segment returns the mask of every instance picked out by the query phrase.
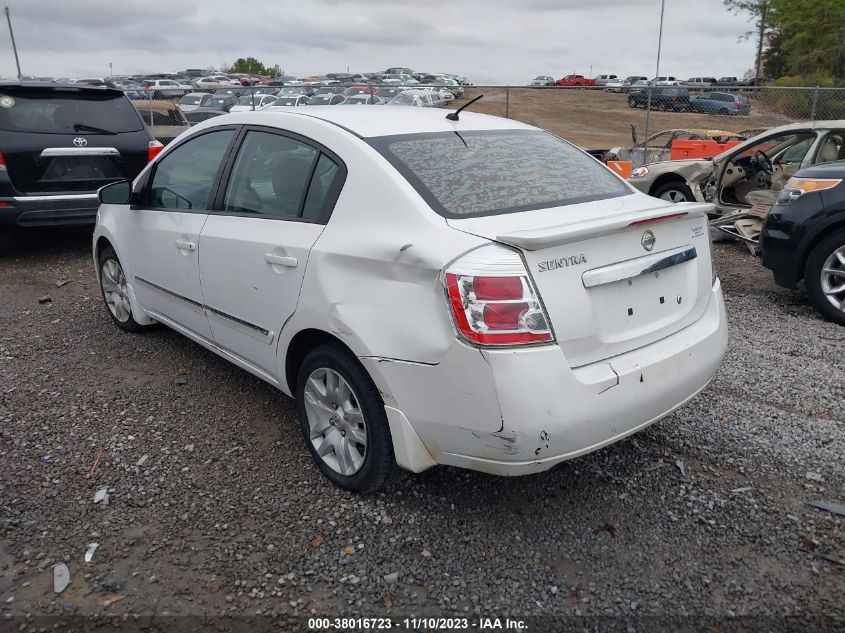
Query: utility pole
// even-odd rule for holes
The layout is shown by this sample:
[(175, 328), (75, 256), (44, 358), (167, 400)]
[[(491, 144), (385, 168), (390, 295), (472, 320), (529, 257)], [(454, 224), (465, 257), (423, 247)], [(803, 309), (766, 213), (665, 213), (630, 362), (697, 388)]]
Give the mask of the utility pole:
[(766, 29), (766, 24), (768, 9), (768, 2), (765, 0), (760, 3), (760, 17), (758, 27), (759, 30), (756, 56), (756, 63), (755, 67), (756, 77), (762, 77), (762, 59), (764, 36)]
[(17, 50), (10, 18), (10, 14), (9, 7), (5, 5), (5, 13), (7, 21), (16, 64), (17, 72), (17, 77), (19, 81), (22, 77)]
[[(655, 78), (659, 77), (660, 58), (661, 54), (662, 38), (665, 4), (665, 0), (661, 0), (661, 7), (658, 42), (656, 65)], [(647, 151), (647, 140), (649, 136), (649, 123), (652, 95), (652, 87), (651, 82), (649, 82), (648, 89), (645, 126), (645, 132), (643, 156), (645, 162)]]
[(112, 62), (109, 62), (109, 74), (110, 80), (113, 79), (113, 71)]

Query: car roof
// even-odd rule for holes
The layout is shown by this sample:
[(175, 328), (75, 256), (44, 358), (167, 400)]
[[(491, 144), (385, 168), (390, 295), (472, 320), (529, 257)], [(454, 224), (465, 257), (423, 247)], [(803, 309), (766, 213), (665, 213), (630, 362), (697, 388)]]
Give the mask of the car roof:
[(306, 116), (319, 119), (347, 130), (364, 138), (414, 133), (427, 133), (457, 131), (518, 129), (537, 130), (535, 127), (509, 119), (466, 111), (461, 113), (459, 122), (448, 121), (445, 116), (452, 110), (437, 108), (425, 108), (410, 106), (391, 106), (387, 108), (340, 108), (336, 106), (312, 106), (305, 111), (295, 110), (288, 112), (271, 112), (261, 111), (242, 113), (233, 116), (238, 118), (228, 118), (226, 123), (238, 123), (273, 126), (280, 123), (279, 116)]

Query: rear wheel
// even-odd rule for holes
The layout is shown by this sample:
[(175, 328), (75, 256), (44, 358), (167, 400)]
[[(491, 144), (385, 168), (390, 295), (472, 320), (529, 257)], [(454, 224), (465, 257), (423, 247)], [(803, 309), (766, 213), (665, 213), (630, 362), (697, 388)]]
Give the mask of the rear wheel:
[(296, 398), (300, 421), (308, 449), (323, 474), (337, 485), (357, 492), (372, 493), (382, 489), (397, 471), (389, 428), (383, 401), (377, 388), (357, 358), (339, 344), (329, 343), (316, 348), (307, 355), (298, 372)]
[(99, 257), (99, 276), (102, 295), (112, 319), (121, 330), (132, 332), (142, 332), (154, 326), (151, 325), (140, 325), (133, 317), (130, 296), (126, 277), (121, 264), (113, 248), (109, 246), (104, 248)]
[(681, 202), (693, 202), (695, 199), (690, 188), (684, 183), (680, 181), (673, 181), (660, 186), (655, 191), (652, 196), (676, 203)]
[(811, 252), (805, 267), (804, 278), (809, 299), (815, 308), (828, 319), (841, 325), (845, 325), (845, 229), (841, 229), (815, 247)]

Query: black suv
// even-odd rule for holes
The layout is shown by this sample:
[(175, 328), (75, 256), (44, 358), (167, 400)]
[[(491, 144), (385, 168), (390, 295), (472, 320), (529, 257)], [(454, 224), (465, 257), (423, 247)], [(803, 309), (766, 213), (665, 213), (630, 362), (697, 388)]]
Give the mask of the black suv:
[[(651, 88), (651, 108), (659, 110), (688, 111), (690, 108), (690, 94), (688, 89), (681, 87), (668, 87), (656, 86)], [(628, 100), (628, 105), (633, 108), (640, 107), (646, 107), (648, 102), (648, 86), (630, 89)]]
[(154, 138), (131, 103), (120, 90), (96, 86), (0, 82), (0, 242), (15, 227), (94, 224), (98, 206), (96, 191), (105, 184), (124, 179), (134, 179), (161, 146)]
[(799, 170), (783, 187), (774, 206), (768, 215), (760, 236), (763, 265), (773, 271), (775, 284), (793, 289), (803, 279), (808, 297), (815, 308), (830, 320), (845, 326), (845, 142), (840, 138), (830, 136), (838, 142), (838, 161), (819, 164)]

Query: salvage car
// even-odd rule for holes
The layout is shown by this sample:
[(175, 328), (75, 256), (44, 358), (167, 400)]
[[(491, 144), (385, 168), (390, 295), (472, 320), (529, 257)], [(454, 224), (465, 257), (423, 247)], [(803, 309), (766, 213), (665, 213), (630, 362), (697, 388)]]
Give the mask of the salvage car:
[(665, 130), (652, 135), (642, 142), (637, 139), (636, 127), (632, 125), (632, 135), (633, 145), (629, 147), (615, 147), (610, 149), (604, 157), (604, 161), (631, 161), (636, 166), (663, 161), (675, 160), (672, 155), (673, 149), (677, 147), (679, 142), (692, 141), (713, 141), (719, 149), (709, 155), (714, 155), (721, 152), (727, 144), (732, 143), (736, 144), (747, 139), (737, 133), (723, 130), (701, 129), (675, 129)]
[(0, 242), (11, 240), (12, 229), (60, 225), (93, 225), (98, 205), (96, 192), (102, 185), (136, 176), (162, 147), (154, 138), (129, 100), (120, 90), (82, 84), (64, 85), (49, 83), (5, 81), (0, 83), (0, 220)]
[(571, 87), (588, 87), (595, 86), (595, 80), (593, 79), (587, 78), (582, 75), (575, 74), (571, 74), (563, 77), (555, 82), (556, 86)]
[(614, 81), (618, 79), (617, 75), (613, 74), (600, 74), (595, 77), (595, 86), (600, 87), (605, 87), (609, 82)]
[(624, 79), (616, 79), (608, 81), (604, 88), (607, 92), (626, 93), (638, 82), (647, 82), (647, 77), (643, 76), (630, 76)]
[(671, 205), (640, 194), (580, 149), (538, 128), (496, 116), (420, 108), (314, 107), (279, 113), (238, 113), (196, 125), (136, 179), (104, 187), (92, 251), (107, 313), (117, 328), (135, 333), (161, 322), (294, 398), (307, 449), (323, 474), (341, 487), (368, 493), (384, 487), (398, 467), (418, 473), (441, 463), (501, 475), (531, 474), (615, 442), (652, 424), (695, 396), (712, 379), (727, 346), (727, 324), (720, 283), (713, 273), (705, 204)]
[(336, 105), (342, 103), (346, 97), (340, 94), (330, 94), (318, 94), (310, 98), (305, 105), (313, 106), (322, 105)]
[[(144, 122), (150, 129), (155, 139), (166, 145), (188, 128), (190, 124), (176, 103), (166, 100), (151, 100), (135, 105)], [(209, 102), (210, 108), (214, 100)]]
[(634, 169), (628, 181), (639, 190), (662, 199), (680, 202), (691, 201), (715, 203), (714, 226), (748, 243), (755, 251), (762, 223), (775, 203), (784, 185), (799, 169), (844, 158), (845, 119), (796, 123), (771, 129), (709, 159), (672, 161), (655, 163)]
[(743, 95), (733, 93), (719, 92), (705, 92), (699, 95), (691, 96), (689, 106), (690, 110), (694, 112), (718, 114), (721, 115), (750, 115), (751, 109), (749, 98)]
[(540, 87), (551, 86), (555, 85), (555, 81), (553, 77), (549, 76), (536, 76), (529, 84), (529, 86), (536, 87)]
[(179, 108), (185, 113), (198, 109), (206, 107), (209, 102), (213, 97), (213, 95), (209, 93), (200, 93), (196, 92), (184, 95), (177, 103)]
[(237, 103), (230, 108), (228, 112), (236, 112), (256, 110), (262, 109), (276, 104), (279, 99), (275, 96), (271, 95), (253, 94), (245, 94), (240, 97)]
[[(778, 285), (793, 289), (803, 279), (809, 300), (818, 311), (833, 322), (845, 326), (845, 184), (845, 160), (818, 164), (799, 170), (784, 186), (765, 222), (760, 237), (763, 265), (771, 270)], [(845, 159), (845, 152), (839, 157)]]
[(649, 93), (651, 108), (663, 111), (687, 111), (690, 107), (690, 94), (687, 88), (672, 86), (667, 87), (655, 86), (631, 87), (628, 96), (628, 105), (632, 108), (642, 107), (646, 108), (649, 103)]

